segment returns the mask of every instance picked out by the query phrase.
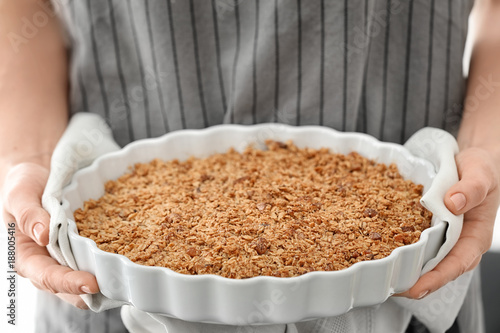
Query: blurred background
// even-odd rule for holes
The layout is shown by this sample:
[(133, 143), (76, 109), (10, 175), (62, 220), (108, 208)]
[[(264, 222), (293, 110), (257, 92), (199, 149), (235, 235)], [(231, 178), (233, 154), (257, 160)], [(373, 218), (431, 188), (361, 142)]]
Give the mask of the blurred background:
[(498, 212), (495, 228), (495, 238), (492, 248), (484, 255), (481, 263), (482, 285), (482, 292), (485, 312), (486, 330), (487, 333), (495, 333), (500, 332), (500, 282), (499, 284), (500, 276), (500, 211)]

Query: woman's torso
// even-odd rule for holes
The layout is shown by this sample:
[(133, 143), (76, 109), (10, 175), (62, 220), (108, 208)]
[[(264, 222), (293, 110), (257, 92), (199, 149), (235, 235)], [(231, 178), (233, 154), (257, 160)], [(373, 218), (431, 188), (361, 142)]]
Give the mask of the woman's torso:
[(469, 13), (473, 0), (451, 1), (391, 1), (342, 1), (226, 0), (142, 1), (120, 0), (98, 1), (59, 1), (72, 46), (71, 63), (71, 112), (90, 111), (103, 115), (111, 125), (119, 144), (184, 128), (200, 128), (222, 123), (250, 124), (276, 121), (296, 125), (324, 125), (340, 130), (366, 132), (383, 140), (401, 142), (421, 127), (432, 126), (455, 131), (459, 121), (464, 90), (462, 59)]

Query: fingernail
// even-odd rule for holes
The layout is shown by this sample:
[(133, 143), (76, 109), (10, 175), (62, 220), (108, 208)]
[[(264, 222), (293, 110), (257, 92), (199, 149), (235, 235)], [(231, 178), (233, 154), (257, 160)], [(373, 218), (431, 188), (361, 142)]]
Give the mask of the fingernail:
[(429, 292), (429, 290), (427, 290), (419, 294), (418, 299), (421, 299), (425, 297)]
[(36, 223), (33, 228), (33, 233), (35, 237), (38, 241), (40, 241), (40, 237), (42, 233), (44, 230), (44, 225), (41, 223)]
[(84, 285), (85, 286), (83, 286), (80, 288), (82, 292), (88, 294), (92, 294), (91, 289), (90, 291), (89, 287)]
[(450, 199), (454, 204), (457, 211), (459, 211), (466, 206), (466, 197), (461, 193), (457, 193), (453, 195), (452, 195)]
[(82, 310), (87, 310), (90, 308), (86, 305), (88, 304), (82, 303), (84, 304), (78, 304), (77, 307)]

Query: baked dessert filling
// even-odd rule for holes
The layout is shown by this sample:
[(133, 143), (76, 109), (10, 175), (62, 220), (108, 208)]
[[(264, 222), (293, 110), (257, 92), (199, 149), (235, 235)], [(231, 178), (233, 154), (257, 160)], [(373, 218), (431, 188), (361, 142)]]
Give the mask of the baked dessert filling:
[(430, 226), (432, 214), (419, 204), (423, 187), (401, 177), (395, 164), (387, 166), (353, 153), (346, 155), (332, 153), (327, 149), (298, 148), (291, 142), (266, 141), (267, 150), (260, 150), (250, 146), (242, 153), (232, 150), (201, 159), (192, 157), (183, 162), (154, 160), (149, 163), (137, 163), (127, 174), (105, 184), (105, 194), (97, 200), (86, 200), (83, 209), (75, 210), (74, 215), (80, 235), (94, 240), (101, 250), (124, 255), (137, 264), (166, 267), (183, 274), (212, 274), (238, 279), (260, 276), (293, 277), (314, 271), (341, 270), (361, 261), (378, 259), (388, 256), (395, 248), (417, 242), (422, 231)]

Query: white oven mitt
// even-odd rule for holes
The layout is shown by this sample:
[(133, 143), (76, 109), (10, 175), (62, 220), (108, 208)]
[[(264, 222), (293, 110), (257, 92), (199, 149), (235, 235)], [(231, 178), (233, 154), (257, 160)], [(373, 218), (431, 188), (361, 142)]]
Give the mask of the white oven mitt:
[[(61, 205), (62, 189), (69, 184), (74, 173), (79, 169), (89, 165), (100, 155), (121, 149), (113, 139), (111, 130), (99, 115), (87, 113), (78, 113), (73, 116), (66, 130), (57, 145), (52, 156), (50, 173), (46, 187), (42, 197), (42, 206), (51, 215), (48, 250), (52, 257), (62, 265), (68, 266), (74, 270), (78, 270), (71, 249), (67, 233), (68, 227), (67, 217)], [(94, 295), (81, 295), (90, 309), (97, 312), (121, 306), (124, 302), (112, 300), (99, 293)]]
[[(415, 133), (404, 145), (412, 154), (430, 161), (434, 166), (437, 173), (430, 190), (422, 197), (421, 202), (424, 207), (433, 212), (435, 216), (449, 224), (446, 233), (446, 239), (435, 258), (429, 260), (423, 268), (422, 274), (429, 272), (445, 257), (456, 243), (461, 233), (463, 222), (463, 215), (457, 216), (451, 213), (444, 204), (444, 197), (449, 188), (459, 180), (454, 157), (459, 151), (456, 139), (446, 131), (433, 128), (424, 128)], [(443, 332), (452, 325), (462, 305), (473, 275), (472, 271), (468, 272), (437, 291), (420, 300), (412, 300), (405, 298), (393, 297), (389, 298), (415, 315), (431, 332)]]
[[(113, 140), (111, 130), (100, 116), (88, 113), (81, 113), (73, 116), (68, 127), (53, 153), (50, 174), (42, 200), (43, 206), (51, 216), (48, 251), (60, 263), (74, 269), (78, 269), (72, 254), (67, 234), (68, 225), (66, 216), (61, 204), (62, 189), (69, 184), (75, 171), (90, 164), (97, 157), (120, 148)], [(433, 211), (435, 215), (449, 223), (445, 242), (436, 257), (425, 265), (423, 271), (428, 273), (446, 255), (456, 242), (460, 234), (463, 217), (451, 214), (443, 204), (444, 195), (449, 187), (459, 180), (453, 156), (459, 151), (455, 139), (445, 131), (425, 127), (412, 136), (405, 145), (414, 155), (427, 159), (434, 165), (438, 173), (433, 191), (427, 192), (422, 199), (422, 204)], [(356, 309), (351, 312), (369, 311), (375, 316), (372, 327), (375, 333), (391, 323), (401, 323), (402, 328), (413, 314), (434, 332), (442, 332), (452, 324), (463, 302), (472, 274), (468, 273), (422, 300), (415, 301), (402, 298), (391, 298), (386, 302), (374, 308)], [(166, 317), (141, 312), (128, 305), (122, 311), (124, 322), (131, 326), (138, 322), (154, 321), (162, 327), (178, 328), (183, 322)], [(99, 293), (94, 295), (83, 295), (82, 297), (91, 310), (97, 312), (121, 306), (124, 302), (112, 300)], [(339, 327), (335, 323), (346, 318), (350, 313), (343, 316), (321, 319), (322, 332), (333, 332), (333, 327)], [(196, 332), (209, 325), (184, 322), (189, 329), (184, 331)], [(276, 328), (262, 326), (263, 332), (282, 332), (285, 325), (271, 325)], [(222, 329), (218, 324), (217, 332), (235, 332), (239, 328), (227, 326)], [(289, 324), (287, 328), (291, 331), (297, 330), (300, 325)], [(135, 328), (131, 332), (149, 332), (145, 329)], [(394, 311), (394, 303), (399, 305), (400, 311)], [(361, 312), (356, 317), (361, 318)]]
[(444, 197), (449, 188), (459, 181), (458, 174), (454, 157), (459, 151), (458, 145), (454, 137), (446, 131), (433, 128), (423, 128), (410, 137), (404, 145), (413, 155), (430, 161), (433, 165), (437, 174), (433, 181), (430, 189), (423, 196), (421, 200), (422, 205), (433, 213), (438, 218), (448, 223), (448, 227), (446, 233), (446, 239), (435, 258), (429, 260), (423, 268), (422, 274), (429, 272), (446, 256), (457, 241), (461, 233), (463, 221), (463, 215), (457, 216), (451, 213), (446, 207), (444, 203)]

